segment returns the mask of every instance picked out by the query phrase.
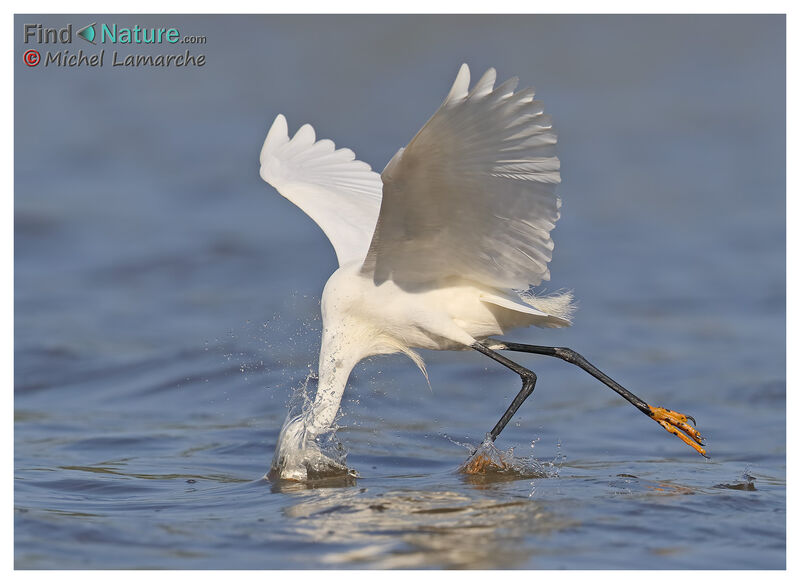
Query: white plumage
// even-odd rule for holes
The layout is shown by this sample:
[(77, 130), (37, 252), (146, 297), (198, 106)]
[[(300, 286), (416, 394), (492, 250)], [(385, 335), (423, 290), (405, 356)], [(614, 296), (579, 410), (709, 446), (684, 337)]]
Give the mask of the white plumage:
[(529, 287), (548, 279), (553, 247), (550, 233), (559, 217), (560, 202), (554, 191), (560, 180), (555, 133), (530, 89), (515, 92), (516, 78), (494, 88), (495, 70), (490, 68), (469, 92), (469, 68), (463, 64), (444, 103), (404, 149), (398, 151), (380, 176), (347, 149), (336, 150), (331, 140), (316, 141), (314, 130), (306, 124), (289, 140), (286, 119), (279, 114), (269, 131), (261, 153), (261, 177), (310, 216), (333, 243), (340, 266), (326, 283), (322, 298), (323, 335), (319, 366), (319, 387), (312, 407), (283, 425), (271, 471), (282, 478), (304, 479), (309, 471), (327, 463), (313, 439), (332, 427), (351, 370), (360, 359), (377, 354), (403, 352), (425, 369), (414, 349), (465, 349), (477, 341), (521, 326), (568, 326), (572, 307), (569, 293), (539, 298), (529, 295)]
[(380, 209), (382, 184), (380, 176), (371, 170), (369, 165), (356, 159), (352, 150), (345, 148), (336, 150), (333, 142), (329, 140), (315, 141), (315, 130), (308, 124), (301, 127), (290, 141), (288, 134), (287, 121), (283, 115), (278, 114), (265, 140), (260, 157), (262, 178), (311, 217), (322, 229), (333, 245), (340, 265), (353, 260), (363, 259), (369, 246)]
[(560, 181), (559, 162), (554, 153), (556, 138), (548, 117), (542, 114), (541, 103), (534, 101), (532, 89), (513, 93), (518, 80), (512, 79), (493, 90), (495, 71), (490, 68), (468, 94), (469, 68), (463, 64), (450, 93), (441, 107), (409, 143), (395, 155), (383, 171), (383, 198), (378, 226), (364, 265), (364, 274), (372, 274), (378, 284), (389, 278), (404, 287), (459, 276), (494, 287), (523, 289), (549, 279), (548, 265), (553, 247), (549, 234), (559, 217), (559, 202), (554, 189)]

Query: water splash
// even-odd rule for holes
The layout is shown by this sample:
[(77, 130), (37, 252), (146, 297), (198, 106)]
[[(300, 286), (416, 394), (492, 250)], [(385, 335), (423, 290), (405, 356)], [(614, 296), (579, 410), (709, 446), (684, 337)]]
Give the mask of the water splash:
[(313, 481), (327, 478), (347, 476), (354, 478), (358, 476), (356, 472), (346, 466), (347, 451), (336, 437), (335, 433), (338, 428), (336, 424), (328, 431), (318, 435), (312, 435), (308, 432), (307, 423), (312, 406), (312, 402), (308, 388), (310, 382), (319, 379), (315, 373), (310, 372), (294, 391), (290, 400), (287, 416), (279, 435), (270, 469), (266, 477), (271, 481), (283, 480), (304, 481)]
[[(558, 476), (563, 459), (560, 453), (551, 461), (543, 462), (535, 459), (532, 455), (521, 457), (515, 455), (513, 447), (501, 452), (488, 435), (478, 447), (471, 444), (465, 444), (453, 441), (455, 443), (468, 449), (471, 453), (470, 457), (459, 467), (458, 472), (472, 476), (523, 478), (554, 478)], [(531, 445), (532, 450), (537, 442), (533, 441)]]
[(720, 488), (745, 491), (756, 491), (755, 482), (756, 478), (750, 474), (750, 468), (746, 467), (739, 480), (732, 483), (722, 483), (714, 485), (714, 488)]

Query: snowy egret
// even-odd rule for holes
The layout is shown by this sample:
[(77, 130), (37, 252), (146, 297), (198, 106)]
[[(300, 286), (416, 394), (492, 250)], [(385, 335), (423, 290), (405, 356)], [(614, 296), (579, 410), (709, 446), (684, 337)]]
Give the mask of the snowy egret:
[(555, 153), (556, 135), (532, 89), (516, 91), (518, 80), (513, 78), (495, 88), (496, 71), (490, 68), (470, 90), (470, 70), (464, 63), (442, 105), (405, 148), (396, 153), (379, 176), (347, 148), (337, 149), (331, 140), (317, 140), (312, 126), (304, 124), (290, 140), (286, 118), (278, 114), (269, 131), (260, 154), (260, 176), (317, 222), (334, 247), (339, 266), (324, 286), (321, 302), (323, 324), (318, 387), (313, 403), (301, 414), (287, 419), (280, 433), (270, 473), (272, 477), (302, 480), (327, 462), (315, 439), (332, 428), (351, 370), (362, 359), (376, 354), (406, 353), (425, 374), (424, 360), (413, 349), (457, 350), (474, 349), (519, 374), (523, 387), (488, 435), (493, 442), (535, 387), (536, 374), (497, 352), (506, 350), (558, 357), (585, 370), (704, 456), (701, 437), (691, 416), (648, 405), (569, 348), (518, 344), (491, 338), (521, 326), (561, 327), (570, 325), (573, 306), (570, 292), (538, 297), (530, 291), (548, 277), (553, 245), (550, 233), (559, 217), (560, 200), (554, 192), (560, 181), (560, 165)]

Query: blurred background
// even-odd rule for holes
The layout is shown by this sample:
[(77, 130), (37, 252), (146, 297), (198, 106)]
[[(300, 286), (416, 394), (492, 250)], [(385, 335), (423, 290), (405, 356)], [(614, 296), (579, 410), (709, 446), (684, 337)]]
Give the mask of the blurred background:
[[(228, 16), (15, 16), (15, 553), (17, 568), (92, 567), (616, 567), (722, 567), (780, 568), (785, 565), (785, 18), (781, 16)], [(320, 291), (337, 264), (332, 247), (312, 221), (258, 178), (258, 153), (275, 115), (285, 113), (292, 133), (305, 122), (379, 171), (439, 106), (463, 61), (476, 78), (489, 66), (536, 89), (559, 134), (563, 206), (547, 290), (572, 289), (579, 304), (573, 329), (519, 331), (515, 340), (573, 347), (647, 401), (693, 414), (710, 443), (707, 463), (588, 376), (565, 363), (529, 356), (519, 358), (540, 375), (536, 393), (503, 435), (503, 446), (559, 465), (550, 476), (475, 487), (454, 471), (469, 452), (458, 443), (478, 443), (519, 388), (517, 377), (471, 353), (426, 353), (432, 388), (404, 357), (375, 358), (357, 367), (345, 397), (339, 437), (362, 476), (355, 487), (286, 491), (262, 481), (289, 400), (317, 366)], [(204, 45), (25, 45), (22, 24), (77, 28), (91, 22), (171, 28), (208, 38)], [(21, 55), (29, 48), (107, 53), (103, 68), (26, 66)], [(111, 67), (111, 53), (181, 54), (186, 50), (207, 57), (203, 67)], [(483, 550), (466, 545), (463, 530), (481, 525)]]

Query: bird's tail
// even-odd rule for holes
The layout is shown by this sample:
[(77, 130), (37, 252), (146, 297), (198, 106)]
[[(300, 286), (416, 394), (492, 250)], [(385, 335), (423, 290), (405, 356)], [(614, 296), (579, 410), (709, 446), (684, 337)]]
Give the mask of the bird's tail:
[(538, 326), (555, 327), (571, 326), (572, 322), (572, 317), (577, 307), (571, 290), (561, 291), (547, 295), (541, 296), (535, 295), (532, 290), (522, 292), (518, 292), (520, 298), (527, 304), (549, 315), (552, 319), (547, 319), (544, 324)]

